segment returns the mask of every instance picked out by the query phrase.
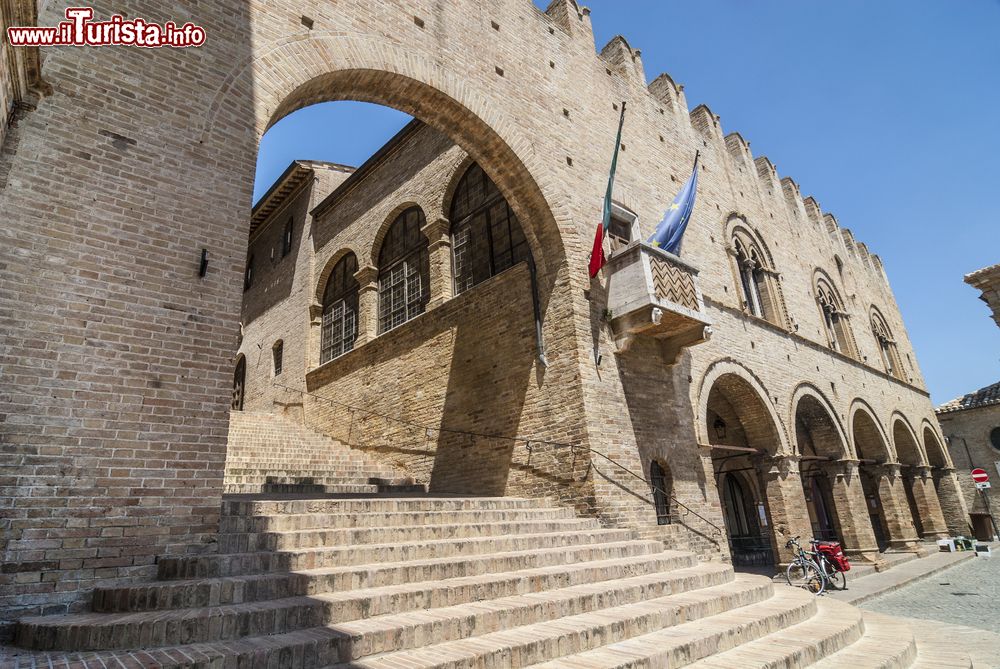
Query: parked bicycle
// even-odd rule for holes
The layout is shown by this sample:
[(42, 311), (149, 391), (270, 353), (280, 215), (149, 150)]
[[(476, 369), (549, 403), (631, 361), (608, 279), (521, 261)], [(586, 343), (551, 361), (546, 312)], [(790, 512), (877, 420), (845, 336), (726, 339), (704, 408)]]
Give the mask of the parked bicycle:
[(805, 589), (817, 595), (822, 594), (828, 582), (827, 577), (816, 558), (817, 553), (804, 550), (799, 543), (799, 537), (797, 536), (786, 542), (785, 548), (795, 548), (795, 553), (786, 570), (786, 578), (789, 585)]
[(821, 541), (813, 538), (810, 543), (814, 550), (812, 554), (818, 565), (826, 578), (828, 586), (837, 590), (847, 590), (846, 571), (850, 570), (850, 564), (838, 541)]

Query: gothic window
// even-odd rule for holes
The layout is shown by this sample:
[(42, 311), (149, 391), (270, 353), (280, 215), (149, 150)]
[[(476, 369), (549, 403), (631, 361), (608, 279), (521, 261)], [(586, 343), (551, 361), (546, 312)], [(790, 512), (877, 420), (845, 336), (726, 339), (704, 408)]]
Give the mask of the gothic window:
[(657, 520), (657, 524), (666, 525), (671, 523), (670, 506), (670, 498), (672, 494), (672, 481), (668, 470), (663, 467), (660, 463), (654, 460), (650, 466), (650, 481)]
[(254, 276), (254, 256), (251, 252), (246, 261), (244, 277), (244, 292), (251, 288)]
[(820, 277), (816, 284), (816, 297), (827, 338), (827, 342), (830, 348), (850, 357), (857, 358), (848, 322), (848, 315), (844, 309), (842, 300), (829, 282)]
[(872, 331), (878, 346), (884, 369), (889, 374), (900, 379), (904, 379), (903, 369), (896, 343), (883, 317), (877, 310), (873, 308), (871, 318)]
[(282, 241), (282, 257), (286, 256), (291, 251), (293, 238), (294, 224), (294, 220), (290, 217), (284, 229)]
[(349, 253), (336, 264), (331, 272), (324, 290), (322, 306), (320, 364), (327, 362), (353, 349), (358, 332), (358, 303), (359, 285), (355, 277), (358, 268), (356, 255)]
[(732, 242), (744, 311), (752, 315), (766, 320), (776, 325), (784, 327), (784, 318), (781, 298), (779, 293), (777, 273), (771, 268), (767, 255), (751, 234), (746, 229), (738, 228), (733, 232)]
[(278, 340), (272, 347), (273, 372), (276, 377), (281, 374), (283, 365), (283, 340)]
[(450, 213), (454, 271), (454, 289), (456, 295), (528, 258), (530, 253), (523, 231), (516, 216), (494, 183), (478, 164), (472, 164), (461, 178), (452, 200)]
[(423, 213), (418, 207), (413, 207), (400, 214), (390, 226), (382, 243), (379, 255), (379, 334), (383, 333), (422, 313), (429, 299), (429, 273), (428, 242), (421, 230), (426, 222)]

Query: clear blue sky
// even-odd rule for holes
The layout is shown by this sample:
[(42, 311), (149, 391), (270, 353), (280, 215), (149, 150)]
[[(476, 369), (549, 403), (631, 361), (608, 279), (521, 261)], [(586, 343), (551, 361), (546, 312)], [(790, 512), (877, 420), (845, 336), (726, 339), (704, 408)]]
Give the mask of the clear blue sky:
[[(768, 155), (783, 176), (790, 176), (883, 259), (935, 404), (1000, 380), (1000, 333), (974, 289), (962, 282), (962, 275), (1000, 260), (1000, 0), (698, 0), (590, 0), (598, 50), (615, 34), (623, 34), (641, 53), (649, 80), (664, 70), (684, 86), (690, 108), (705, 102), (720, 117), (725, 132), (738, 131), (751, 143), (754, 155)], [(281, 121), (263, 138), (254, 197), (261, 195), (292, 159), (305, 157), (358, 165), (408, 121), (399, 111), (342, 101), (307, 108)]]

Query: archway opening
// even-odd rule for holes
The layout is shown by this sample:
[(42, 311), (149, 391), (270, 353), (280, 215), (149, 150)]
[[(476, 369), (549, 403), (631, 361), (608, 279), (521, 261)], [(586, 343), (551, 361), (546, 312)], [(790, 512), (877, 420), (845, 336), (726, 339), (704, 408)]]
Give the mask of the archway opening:
[(813, 536), (818, 539), (844, 542), (844, 533), (841, 527), (841, 519), (834, 501), (830, 464), (844, 458), (848, 454), (840, 431), (826, 407), (815, 396), (805, 395), (797, 402), (795, 414), (796, 454), (799, 459), (799, 469)]
[(853, 416), (853, 441), (859, 461), (859, 471), (866, 503), (866, 507), (879, 551), (883, 552), (890, 547), (890, 534), (882, 499), (883, 480), (886, 476), (880, 467), (890, 460), (889, 449), (875, 420), (867, 410), (856, 409)]
[(773, 456), (779, 451), (780, 437), (765, 401), (748, 381), (736, 374), (728, 373), (717, 378), (709, 391), (704, 426), (709, 439), (715, 479), (719, 494), (734, 566), (738, 568), (768, 568), (774, 564), (778, 555), (764, 487), (759, 474), (763, 459)]

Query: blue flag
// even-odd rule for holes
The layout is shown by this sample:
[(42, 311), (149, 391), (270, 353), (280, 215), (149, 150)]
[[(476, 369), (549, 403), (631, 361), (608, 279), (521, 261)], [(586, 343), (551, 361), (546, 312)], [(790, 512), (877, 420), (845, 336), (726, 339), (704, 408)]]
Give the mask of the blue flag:
[(696, 153), (693, 171), (687, 182), (675, 198), (652, 235), (647, 241), (652, 245), (674, 254), (679, 254), (682, 238), (694, 208), (696, 196), (699, 154)]

